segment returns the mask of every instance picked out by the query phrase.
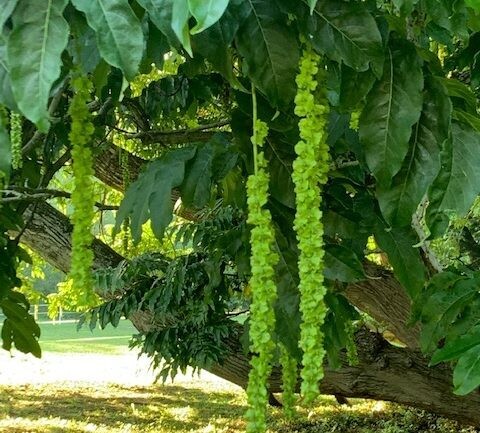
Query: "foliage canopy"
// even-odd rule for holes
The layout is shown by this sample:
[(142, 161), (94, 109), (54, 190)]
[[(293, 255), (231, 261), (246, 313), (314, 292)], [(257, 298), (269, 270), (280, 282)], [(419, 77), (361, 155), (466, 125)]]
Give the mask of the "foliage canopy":
[[(413, 319), (422, 325), (421, 346), (433, 363), (455, 362), (454, 391), (465, 395), (480, 386), (480, 305), (478, 264), (471, 253), (468, 260), (452, 262), (447, 270), (431, 264), (432, 242), (444, 236), (453, 217), (465, 217), (480, 191), (480, 118), (478, 112), (480, 77), (480, 7), (475, 0), (418, 0), (229, 0), (71, 0), (7, 0), (0, 12), (0, 103), (4, 107), (0, 121), (0, 305), (7, 318), (2, 329), (3, 346), (40, 355), (38, 327), (28, 314), (28, 300), (16, 290), (22, 284), (15, 274), (20, 261), (29, 260), (19, 244), (40, 203), (47, 200), (59, 209), (58, 197), (69, 198), (71, 191), (52, 188), (60, 173), (68, 172), (72, 152), (72, 106), (75, 76), (87, 76), (91, 83), (87, 104), (94, 128), (90, 142), (94, 162), (112, 148), (118, 156), (116, 183), (96, 169), (96, 177), (111, 187), (127, 190), (117, 212), (114, 232), (131, 232), (126, 255), (132, 259), (113, 269), (97, 269), (96, 292), (109, 301), (94, 308), (91, 319), (105, 325), (144, 307), (164, 326), (141, 334), (138, 342), (148, 354), (167, 361), (165, 373), (191, 365), (201, 367), (221, 360), (224, 337), (238, 331), (237, 313), (249, 310), (249, 226), (246, 222), (246, 178), (255, 171), (252, 147), (252, 86), (256, 88), (258, 116), (270, 129), (264, 147), (270, 178), (269, 202), (275, 236), (277, 302), (274, 340), (299, 360), (298, 342), (300, 333), (298, 250), (293, 221), (296, 209), (292, 171), (300, 124), (294, 110), (301, 45), (308, 43), (323, 62), (318, 99), (325, 93), (329, 107), (327, 133), (330, 156), (327, 181), (322, 192), (327, 310), (323, 327), (327, 357), (332, 366), (339, 365), (339, 351), (352, 345), (352, 325), (360, 315), (343, 294), (345, 285), (372, 278), (364, 264), (375, 260), (391, 270), (413, 302)], [(171, 239), (175, 248), (133, 258), (134, 245), (141, 242), (148, 221), (157, 240)], [(15, 163), (15, 126), (12, 114), (21, 116), (21, 163)], [(145, 161), (140, 174), (133, 169), (140, 158)], [(117, 208), (96, 203), (97, 210)], [(470, 250), (478, 247), (471, 232)]]

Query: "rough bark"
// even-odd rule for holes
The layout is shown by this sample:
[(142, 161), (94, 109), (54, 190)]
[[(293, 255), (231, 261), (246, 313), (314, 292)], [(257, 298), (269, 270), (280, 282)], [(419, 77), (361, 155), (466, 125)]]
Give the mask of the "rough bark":
[[(71, 258), (71, 235), (73, 228), (68, 218), (63, 214), (48, 204), (41, 202), (35, 205), (31, 205), (24, 213), (24, 220), (28, 222), (27, 226), (20, 241), (28, 246), (48, 262), (58, 269), (66, 273), (69, 271)], [(111, 248), (96, 238), (92, 245), (95, 255), (94, 267), (97, 269), (115, 266), (119, 264), (123, 257), (118, 254)]]
[[(452, 393), (451, 369), (444, 365), (432, 368), (428, 367), (428, 362), (418, 351), (393, 347), (378, 334), (362, 330), (356, 336), (359, 359), (358, 365), (350, 366), (346, 363), (337, 371), (325, 366), (325, 376), (320, 385), (321, 391), (326, 394), (332, 394), (347, 397), (356, 397), (390, 401), (417, 407), (454, 419), (466, 424), (480, 425), (480, 394), (476, 392), (464, 397), (457, 396)], [(229, 355), (223, 364), (213, 366), (209, 371), (216, 375), (245, 388), (247, 383), (249, 370), (248, 357), (241, 352), (238, 341), (232, 338), (229, 342)], [(278, 368), (273, 371), (270, 382), (270, 391), (281, 392), (281, 372)]]
[[(364, 330), (357, 335), (357, 344), (359, 356), (359, 364), (353, 367), (345, 364), (339, 370), (333, 370), (326, 367), (324, 380), (320, 384), (322, 392), (348, 397), (360, 397), (387, 400), (419, 407), (467, 423), (480, 425), (480, 394), (476, 392), (464, 397), (455, 396), (452, 392), (452, 373), (448, 366), (442, 365), (432, 368), (428, 368), (428, 362), (418, 350), (407, 348), (394, 348), (379, 335)], [(348, 287), (346, 293), (352, 295), (352, 300), (362, 303), (362, 308), (378, 319), (383, 320), (398, 332), (406, 335), (412, 330), (405, 325), (410, 303), (402, 294), (403, 290), (390, 273), (383, 273), (380, 278), (378, 268), (371, 265), (369, 276), (375, 271), (379, 279), (372, 279)], [(24, 234), (22, 240), (53, 265), (65, 271), (69, 269), (69, 258), (71, 226), (66, 217), (46, 204), (38, 205)], [(228, 346), (228, 354), (223, 363), (212, 366), (209, 371), (218, 376), (244, 387), (248, 382), (249, 361), (248, 356), (243, 353), (239, 339), (231, 336), (226, 342)], [(121, 257), (103, 243), (97, 241), (95, 245), (95, 261), (97, 267), (117, 264)], [(146, 331), (156, 324), (154, 318), (148, 311), (139, 311), (129, 318), (140, 331)], [(281, 382), (279, 369), (275, 369), (270, 380), (270, 386), (272, 393), (280, 391)], [(412, 346), (416, 345), (416, 339), (412, 338)]]

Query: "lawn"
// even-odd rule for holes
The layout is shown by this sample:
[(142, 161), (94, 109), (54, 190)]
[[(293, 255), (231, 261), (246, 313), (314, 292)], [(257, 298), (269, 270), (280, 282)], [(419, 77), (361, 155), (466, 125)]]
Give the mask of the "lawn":
[[(208, 383), (191, 382), (174, 385), (135, 386), (131, 387), (112, 385), (73, 387), (53, 385), (42, 386), (0, 387), (0, 431), (11, 433), (50, 433), (65, 432), (126, 433), (243, 433), (245, 427), (242, 417), (246, 408), (244, 393), (227, 384), (223, 389)], [(341, 408), (330, 398), (324, 397), (319, 406), (310, 412), (302, 410), (294, 423), (285, 423), (279, 410), (270, 410), (270, 432), (275, 433), (428, 433), (474, 433), (476, 429), (463, 429), (458, 425), (420, 411), (406, 409), (398, 406), (355, 399), (351, 407)]]
[[(181, 375), (175, 383), (150, 385), (153, 374), (147, 374), (145, 362), (139, 364), (134, 353), (128, 353), (128, 341), (135, 331), (130, 322), (122, 321), (118, 328), (90, 331), (87, 326), (76, 331), (76, 323), (41, 323), (42, 333), (41, 344), (45, 355), (42, 360), (29, 360), (25, 357), (1, 358), (3, 367), (0, 376), (0, 433), (57, 433), (62, 432), (81, 433), (243, 433), (245, 428), (243, 417), (246, 407), (245, 393), (236, 386), (208, 374), (202, 374), (201, 378)], [(351, 400), (351, 406), (339, 406), (332, 397), (322, 397), (314, 409), (299, 408), (295, 421), (286, 422), (279, 409), (269, 408), (270, 433), (472, 433), (480, 432), (473, 428), (466, 428), (425, 412), (387, 403), (362, 400)], [(18, 382), (10, 380), (17, 376)]]
[(125, 353), (128, 349), (128, 343), (131, 337), (136, 331), (130, 321), (124, 320), (119, 323), (117, 329), (109, 325), (103, 330), (97, 328), (92, 331), (85, 325), (77, 331), (77, 325), (75, 321), (59, 322), (40, 322), (41, 332), (40, 344), (44, 352), (69, 353), (87, 353), (116, 354)]

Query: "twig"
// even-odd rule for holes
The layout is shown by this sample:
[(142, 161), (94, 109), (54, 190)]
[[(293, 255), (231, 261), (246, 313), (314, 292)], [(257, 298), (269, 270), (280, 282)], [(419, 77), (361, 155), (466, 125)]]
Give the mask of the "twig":
[(115, 126), (112, 126), (113, 129), (122, 133), (129, 139), (138, 139), (147, 144), (159, 143), (166, 144), (179, 144), (183, 142), (208, 141), (214, 133), (209, 131), (209, 130), (222, 127), (227, 125), (231, 122), (228, 120), (221, 121), (189, 129), (165, 131), (153, 130), (136, 132), (136, 133), (124, 130)]
[[(6, 190), (0, 190), (0, 193), (11, 195), (0, 199), (0, 202), (4, 203), (30, 201), (42, 201), (47, 199), (56, 197), (59, 198), (71, 198), (71, 193), (64, 191), (51, 189), (41, 188), (36, 189), (24, 187), (12, 186)], [(99, 210), (118, 210), (120, 206), (112, 205), (107, 205), (102, 203), (96, 202), (95, 205)]]
[(64, 154), (47, 169), (44, 175), (43, 175), (39, 184), (39, 186), (47, 186), (57, 171), (60, 170), (71, 157), (71, 150), (67, 149)]

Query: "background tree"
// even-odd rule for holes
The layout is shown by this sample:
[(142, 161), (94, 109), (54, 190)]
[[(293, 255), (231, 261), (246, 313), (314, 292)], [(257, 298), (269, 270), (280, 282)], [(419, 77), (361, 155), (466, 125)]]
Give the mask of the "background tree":
[[(258, 117), (269, 126), (264, 149), (271, 181), (268, 208), (272, 216), (278, 260), (275, 270), (276, 292), (274, 342), (300, 361), (298, 343), (300, 332), (298, 250), (293, 224), (296, 208), (292, 169), (300, 122), (293, 109), (301, 45), (307, 42), (321, 59), (317, 101), (326, 93), (328, 112), (329, 171), (322, 194), (327, 309), (323, 329), (327, 357), (322, 392), (376, 398), (411, 404), (479, 425), (480, 341), (476, 228), (472, 204), (480, 191), (480, 144), (478, 107), (480, 14), (474, 1), (335, 1), (231, 0), (212, 3), (190, 0), (115, 1), (53, 0), (44, 4), (33, 0), (8, 0), (0, 14), (0, 103), (4, 105), (0, 125), (0, 166), (2, 189), (0, 220), (0, 306), (7, 317), (2, 328), (3, 345), (39, 355), (39, 328), (28, 313), (28, 300), (16, 289), (22, 284), (16, 275), (19, 262), (29, 260), (19, 243), (25, 244), (63, 272), (69, 272), (72, 246), (69, 201), (80, 191), (105, 218), (89, 227), (98, 236), (92, 242), (93, 259), (85, 256), (74, 262), (94, 267), (96, 297), (82, 284), (65, 287), (64, 299), (73, 299), (79, 309), (92, 308), (89, 319), (104, 326), (127, 316), (140, 331), (138, 343), (167, 374), (190, 366), (207, 369), (245, 387), (249, 368), (248, 352), (250, 227), (246, 222), (246, 177), (253, 172), (252, 133), (252, 84), (257, 90)], [(443, 270), (433, 253), (454, 215), (461, 232), (465, 260)], [(86, 157), (79, 167), (106, 186), (76, 191), (68, 181), (76, 145), (92, 152), (92, 168)], [(391, 342), (361, 326), (353, 339), (352, 329), (359, 324), (359, 312), (366, 313), (388, 330)], [(159, 241), (148, 241), (149, 254), (139, 255), (142, 237), (149, 229)], [(272, 372), (269, 386), (272, 393), (281, 390), (279, 369)], [(99, 226), (111, 225), (117, 207), (114, 242)], [(90, 127), (91, 139), (82, 144), (78, 125)], [(81, 92), (87, 110), (75, 110), (76, 97)], [(79, 87), (78, 75), (91, 82)], [(86, 222), (81, 212), (73, 218)]]

